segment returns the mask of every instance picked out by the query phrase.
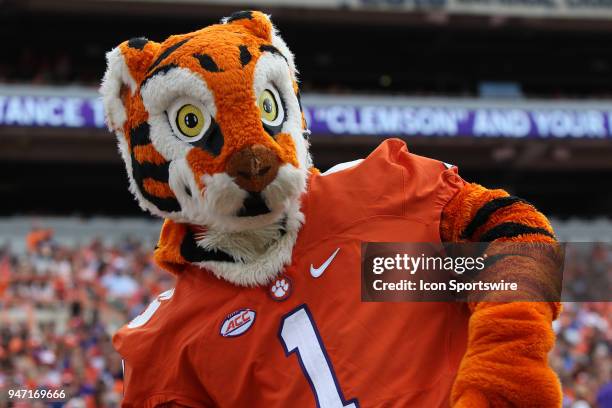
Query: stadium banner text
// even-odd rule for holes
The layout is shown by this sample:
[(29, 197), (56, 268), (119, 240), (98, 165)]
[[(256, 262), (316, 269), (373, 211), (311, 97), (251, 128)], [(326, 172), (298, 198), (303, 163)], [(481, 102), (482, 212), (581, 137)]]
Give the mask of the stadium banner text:
[[(304, 112), (313, 136), (370, 136), (391, 137), (395, 136), (446, 137), (457, 137), (560, 138), (582, 138), (605, 139), (612, 138), (612, 101), (572, 102), (529, 102), (520, 100), (504, 101), (490, 101), (482, 99), (412, 98), (351, 96), (305, 95), (303, 99)], [(63, 88), (40, 88), (9, 86), (0, 86), (0, 126), (25, 127), (101, 128), (105, 127), (102, 101), (94, 90)]]

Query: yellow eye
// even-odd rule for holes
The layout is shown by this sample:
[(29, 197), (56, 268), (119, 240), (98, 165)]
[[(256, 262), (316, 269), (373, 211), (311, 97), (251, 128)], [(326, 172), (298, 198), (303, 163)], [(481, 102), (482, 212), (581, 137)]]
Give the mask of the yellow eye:
[(277, 101), (275, 97), (271, 91), (266, 89), (260, 95), (258, 99), (258, 107), (260, 111), (261, 117), (264, 122), (274, 122), (277, 118), (279, 114), (279, 109)]
[(185, 136), (189, 138), (193, 138), (199, 136), (202, 130), (206, 125), (205, 121), (206, 119), (202, 111), (196, 106), (192, 104), (187, 104), (178, 109), (176, 116), (176, 125), (179, 131)]

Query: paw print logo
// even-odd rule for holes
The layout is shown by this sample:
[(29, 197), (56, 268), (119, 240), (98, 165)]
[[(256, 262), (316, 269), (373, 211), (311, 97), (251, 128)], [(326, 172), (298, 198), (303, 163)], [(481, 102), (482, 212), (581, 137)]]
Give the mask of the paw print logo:
[(287, 292), (289, 288), (289, 283), (284, 279), (280, 279), (275, 282), (271, 288), (271, 290), (274, 296), (278, 298), (283, 297)]
[(269, 287), (269, 293), (271, 297), (275, 300), (280, 301), (284, 300), (288, 298), (291, 292), (291, 281), (288, 277), (283, 275), (275, 280)]

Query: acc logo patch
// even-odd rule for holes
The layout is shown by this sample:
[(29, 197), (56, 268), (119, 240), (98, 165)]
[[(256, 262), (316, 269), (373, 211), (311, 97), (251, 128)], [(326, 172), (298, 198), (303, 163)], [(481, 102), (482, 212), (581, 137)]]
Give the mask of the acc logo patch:
[(246, 308), (235, 311), (228, 315), (224, 320), (220, 328), (220, 335), (224, 337), (236, 337), (243, 334), (251, 327), (255, 320), (256, 315), (256, 311)]

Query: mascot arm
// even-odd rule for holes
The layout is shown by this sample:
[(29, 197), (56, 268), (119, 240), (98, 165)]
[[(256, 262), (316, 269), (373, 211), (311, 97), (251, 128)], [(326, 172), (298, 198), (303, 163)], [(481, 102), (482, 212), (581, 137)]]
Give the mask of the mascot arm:
[[(456, 408), (476, 408), (518, 406), (523, 407), (561, 407), (561, 391), (558, 377), (547, 364), (547, 355), (555, 343), (551, 324), (561, 310), (558, 302), (507, 302), (495, 302), (490, 299), (469, 299), (471, 314), (468, 332), (468, 347), (461, 363), (451, 396), (452, 406)], [(555, 239), (549, 221), (530, 204), (518, 198), (510, 196), (503, 190), (489, 190), (479, 185), (467, 183), (444, 208), (441, 225), (441, 235), (444, 242), (495, 242), (494, 251), (499, 247), (492, 263), (486, 270), (486, 280), (520, 281), (522, 287), (527, 287), (529, 299), (551, 299), (550, 294), (558, 288), (558, 283), (551, 279), (548, 266), (559, 260), (560, 252), (556, 251)], [(532, 251), (524, 249), (527, 245), (515, 245), (526, 242), (543, 243), (542, 250)]]

